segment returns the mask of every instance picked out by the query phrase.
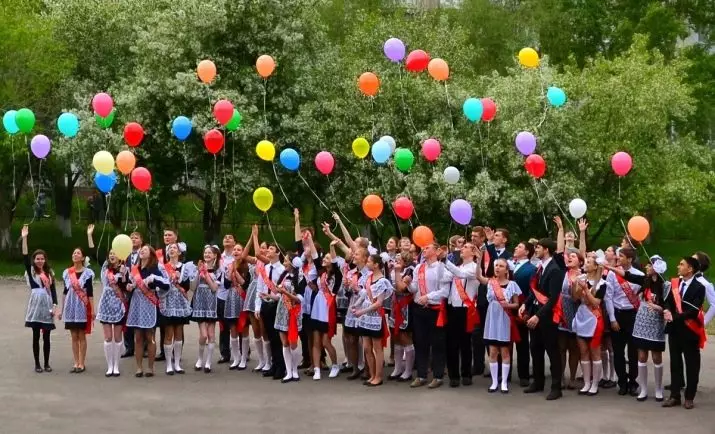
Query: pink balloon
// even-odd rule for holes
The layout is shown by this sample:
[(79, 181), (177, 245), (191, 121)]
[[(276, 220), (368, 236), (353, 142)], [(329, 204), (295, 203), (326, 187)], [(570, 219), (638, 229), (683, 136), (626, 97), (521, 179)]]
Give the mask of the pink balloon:
[(334, 159), (331, 153), (326, 151), (322, 151), (316, 155), (315, 160), (315, 164), (317, 169), (324, 175), (329, 175), (333, 170), (335, 163)]
[(611, 160), (611, 164), (612, 168), (616, 175), (621, 177), (628, 174), (632, 167), (632, 158), (628, 153), (624, 152), (619, 152), (614, 154)]
[(110, 95), (102, 92), (97, 94), (93, 97), (92, 104), (93, 109), (96, 114), (103, 118), (108, 116), (111, 112), (113, 108), (113, 101)]
[(426, 140), (422, 145), (422, 152), (424, 156), (427, 161), (432, 162), (436, 161), (441, 153), (441, 145), (439, 141), (435, 139), (431, 138)]

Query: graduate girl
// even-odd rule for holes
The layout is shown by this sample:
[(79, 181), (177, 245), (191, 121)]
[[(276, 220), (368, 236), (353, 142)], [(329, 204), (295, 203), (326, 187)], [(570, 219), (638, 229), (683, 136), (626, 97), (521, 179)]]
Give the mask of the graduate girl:
[(355, 314), (360, 304), (360, 297), (361, 285), (365, 284), (369, 270), (367, 266), (367, 262), (368, 254), (367, 249), (361, 248), (356, 250), (352, 257), (352, 262), (355, 267), (348, 272), (346, 284), (350, 295), (350, 305), (345, 318), (343, 333), (346, 337), (347, 351), (348, 360), (353, 369), (353, 373), (346, 378), (349, 380), (355, 380), (361, 376), (362, 371), (359, 367), (359, 355), (360, 351), (359, 347), (360, 333), (358, 326), (359, 319)]
[(213, 352), (215, 345), (215, 328), (217, 320), (217, 298), (216, 294), (220, 286), (224, 284), (224, 277), (218, 260), (220, 252), (217, 246), (206, 245), (203, 251), (203, 260), (198, 263), (198, 269), (192, 284), (195, 290), (192, 300), (192, 316), (191, 320), (197, 323), (199, 328), (199, 351), (197, 361), (194, 368), (196, 372), (203, 369), (205, 373), (210, 373)]
[(168, 291), (159, 291), (159, 321), (165, 331), (163, 344), (166, 361), (166, 375), (185, 374), (180, 364), (182, 355), (184, 338), (184, 326), (188, 324), (192, 313), (189, 298), (190, 283), (196, 273), (196, 268), (192, 262), (183, 263), (179, 260), (182, 253), (178, 243), (171, 243), (166, 248), (168, 260), (162, 267), (170, 284)]
[(95, 318), (93, 302), (93, 290), (92, 281), (94, 277), (93, 271), (88, 268), (88, 258), (79, 246), (72, 252), (72, 266), (63, 272), (63, 279), (65, 288), (63, 292), (62, 313), (59, 319), (65, 318), (65, 329), (70, 330), (74, 363), (70, 373), (83, 373), (85, 369), (85, 363), (87, 347), (86, 334), (91, 333), (92, 325)]
[(570, 378), (565, 387), (571, 390), (576, 388), (576, 377), (580, 358), (576, 336), (572, 330), (572, 324), (578, 305), (572, 297), (572, 291), (576, 286), (578, 277), (581, 273), (581, 268), (584, 262), (583, 256), (572, 247), (567, 249), (565, 248), (564, 231), (561, 218), (557, 216), (554, 220), (558, 228), (556, 256), (554, 254), (554, 259), (565, 265), (567, 270), (564, 278), (560, 300), (563, 316), (562, 322), (558, 325), (559, 333), (559, 346), (564, 374), (566, 369), (567, 353)]
[[(225, 321), (231, 325), (230, 332), (230, 341), (231, 363), (228, 370), (242, 370), (246, 369), (246, 364), (241, 352), (241, 348), (239, 338), (244, 329), (248, 328), (248, 312), (244, 313), (243, 308), (246, 301), (246, 294), (251, 282), (251, 275), (249, 270), (248, 255), (248, 249), (250, 246), (251, 242), (250, 239), (245, 250), (241, 244), (235, 244), (232, 251), (233, 261), (226, 271), (226, 279), (230, 284), (225, 304), (224, 317)], [(248, 353), (248, 339), (246, 339), (245, 352)]]
[(395, 367), (388, 379), (403, 382), (411, 381), (415, 358), (409, 307), (413, 297), (408, 289), (413, 277), (414, 268), (412, 255), (408, 252), (396, 255), (395, 265), (391, 273), (390, 279), (395, 290), (393, 296), (392, 310), (390, 316), (391, 332), (391, 338), (395, 343)]
[[(251, 280), (246, 291), (246, 302), (244, 303), (243, 310), (247, 314), (254, 337), (254, 346), (259, 357), (258, 364), (253, 370), (255, 372), (260, 372), (269, 362), (266, 357), (265, 347), (270, 348), (270, 343), (263, 341), (263, 332), (262, 320), (255, 314), (257, 310), (256, 307), (257, 287), (259, 280), (257, 274), (257, 268), (262, 267), (268, 262), (265, 256), (269, 245), (265, 242), (258, 243), (258, 229), (257, 225), (253, 225), (252, 230), (251, 239), (246, 247), (247, 251), (252, 243), (255, 258), (249, 262), (249, 272)], [(249, 350), (249, 332), (248, 327), (244, 327), (241, 334), (241, 358), (238, 369), (243, 370), (246, 366)]]
[(298, 365), (301, 357), (301, 351), (298, 347), (299, 333), (303, 325), (301, 307), (303, 295), (296, 293), (298, 277), (298, 271), (302, 265), (300, 260), (293, 252), (287, 252), (284, 259), (285, 270), (278, 280), (277, 291), (280, 298), (278, 302), (274, 327), (279, 333), (282, 346), (282, 352), (286, 368), (286, 375), (280, 380), (283, 384), (294, 381), (299, 381)]
[[(604, 372), (602, 380), (600, 382), (599, 387), (608, 389), (617, 386), (617, 377), (615, 369), (614, 353), (611, 335), (610, 325), (607, 323), (603, 333), (601, 348), (601, 356)], [(618, 247), (615, 244), (607, 248), (604, 253), (605, 263), (614, 267), (617, 267), (617, 251)], [(605, 303), (601, 303), (602, 314), (604, 318), (608, 318)], [(608, 271), (604, 267), (603, 272), (603, 279), (607, 276)]]

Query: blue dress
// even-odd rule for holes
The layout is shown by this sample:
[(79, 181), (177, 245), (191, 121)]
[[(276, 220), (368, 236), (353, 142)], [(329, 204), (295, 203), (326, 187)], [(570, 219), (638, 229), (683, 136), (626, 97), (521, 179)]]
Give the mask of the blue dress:
[[(81, 298), (71, 286), (70, 269), (63, 271), (64, 292), (65, 298), (63, 312), (63, 318), (65, 322), (65, 329), (84, 329), (92, 318), (87, 318), (87, 309)], [(82, 272), (74, 272), (80, 286), (80, 290), (87, 298), (93, 298), (93, 290), (92, 281), (94, 278), (94, 274), (92, 270), (88, 268), (84, 268)]]
[[(103, 289), (97, 309), (97, 319), (103, 324), (123, 324), (127, 312), (127, 308), (124, 302), (128, 303), (128, 298), (125, 293), (126, 285), (129, 281), (128, 272), (122, 274), (117, 270), (114, 271), (114, 281), (110, 283), (108, 274), (109, 268), (108, 264), (105, 260), (100, 274), (100, 278)], [(116, 284), (123, 297), (121, 299), (116, 290), (109, 284)]]
[[(126, 326), (141, 329), (151, 329), (155, 328), (157, 324), (158, 298), (156, 292), (159, 290), (167, 291), (169, 288), (169, 283), (160, 270), (158, 266), (154, 266), (149, 268), (142, 268), (139, 272), (143, 281), (150, 276), (153, 276), (153, 281), (145, 284), (147, 288), (143, 290), (135, 286), (130, 303), (129, 312), (127, 316)], [(133, 275), (130, 274), (130, 278), (133, 284), (137, 284)]]

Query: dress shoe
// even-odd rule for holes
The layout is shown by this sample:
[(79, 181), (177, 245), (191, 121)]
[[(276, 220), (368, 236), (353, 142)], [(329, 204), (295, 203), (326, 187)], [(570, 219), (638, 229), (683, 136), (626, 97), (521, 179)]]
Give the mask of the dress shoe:
[(283, 378), (281, 379), (281, 383), (284, 384), (294, 381), (292, 377), (288, 378)]
[(694, 408), (694, 404), (693, 400), (687, 400), (687, 398), (684, 402), (683, 407), (688, 410), (690, 410)]
[(628, 390), (629, 394), (633, 397), (637, 397), (639, 395), (638, 390), (639, 389), (638, 385), (634, 384), (630, 384)]
[(628, 387), (626, 386), (619, 386), (618, 395), (623, 396), (627, 395), (629, 392)]
[(557, 400), (563, 396), (563, 394), (560, 389), (552, 389), (550, 393), (547, 395), (546, 400), (549, 401)]
[(35, 372), (38, 373), (43, 373), (43, 370), (41, 366), (40, 365), (36, 365), (35, 368)]
[(361, 377), (362, 373), (361, 369), (357, 371), (354, 371), (353, 374), (349, 375), (347, 378), (347, 380), (355, 380)]
[(524, 393), (529, 394), (543, 392), (544, 388), (543, 386), (539, 386), (534, 383), (531, 383), (527, 388), (523, 390)]
[(672, 398), (672, 397), (665, 400), (665, 401), (662, 405), (662, 407), (667, 408), (676, 407), (680, 407), (681, 403), (680, 399)]
[(340, 373), (348, 373), (353, 371), (352, 367), (347, 365), (342, 365), (340, 369)]
[(218, 360), (218, 364), (224, 364), (229, 362), (230, 360), (230, 359), (223, 356)]
[(383, 381), (381, 380), (377, 383), (375, 383), (367, 382), (366, 386), (369, 387), (377, 387), (383, 385)]
[(156, 356), (155, 360), (158, 361), (165, 361), (166, 359), (165, 355), (164, 353), (160, 353), (160, 354)]
[(460, 383), (460, 380), (458, 379), (450, 379), (449, 381), (449, 385), (452, 389), (453, 388), (459, 387)]
[(414, 379), (413, 378), (411, 375), (407, 377), (403, 377), (401, 376), (395, 381), (402, 383), (406, 382), (410, 382)]
[(273, 377), (275, 373), (275, 371), (273, 370), (268, 370), (266, 371), (262, 371), (262, 376), (266, 378), (269, 377)]
[(435, 389), (441, 387), (443, 383), (443, 380), (441, 379), (433, 379), (428, 386), (429, 389)]
[(473, 381), (471, 377), (463, 377), (461, 381), (463, 386), (471, 386), (473, 383)]
[(427, 384), (427, 380), (422, 378), (415, 378), (410, 385), (411, 388), (418, 388), (423, 386)]
[(605, 389), (610, 389), (616, 387), (617, 383), (614, 383), (616, 382), (610, 380), (606, 380), (602, 387), (599, 383), (599, 387), (601, 387)]
[(52, 372), (52, 369), (50, 365), (48, 364), (47, 363), (44, 367), (44, 371), (48, 373)]
[(519, 386), (523, 388), (526, 387), (528, 387), (530, 383), (528, 379), (520, 379), (519, 382)]
[(134, 352), (131, 352), (127, 351), (121, 355), (121, 358), (127, 358), (134, 357)]

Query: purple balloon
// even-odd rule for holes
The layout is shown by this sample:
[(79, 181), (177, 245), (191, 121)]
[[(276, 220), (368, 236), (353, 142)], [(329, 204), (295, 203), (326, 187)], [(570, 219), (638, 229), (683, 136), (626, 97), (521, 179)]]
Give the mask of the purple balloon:
[(518, 134), (515, 141), (516, 147), (519, 152), (524, 156), (528, 156), (534, 153), (537, 143), (536, 138), (533, 134), (529, 132), (523, 131)]
[(472, 208), (470, 204), (466, 201), (462, 199), (457, 199), (452, 202), (450, 206), (450, 215), (458, 224), (467, 225), (471, 222), (472, 216)]
[(31, 143), (31, 150), (34, 156), (40, 159), (44, 158), (50, 153), (51, 143), (48, 137), (44, 135), (37, 135), (32, 138)]
[(406, 53), (406, 49), (404, 43), (400, 39), (394, 38), (389, 38), (384, 44), (384, 53), (388, 59), (389, 59), (393, 62), (401, 62), (404, 58)]

